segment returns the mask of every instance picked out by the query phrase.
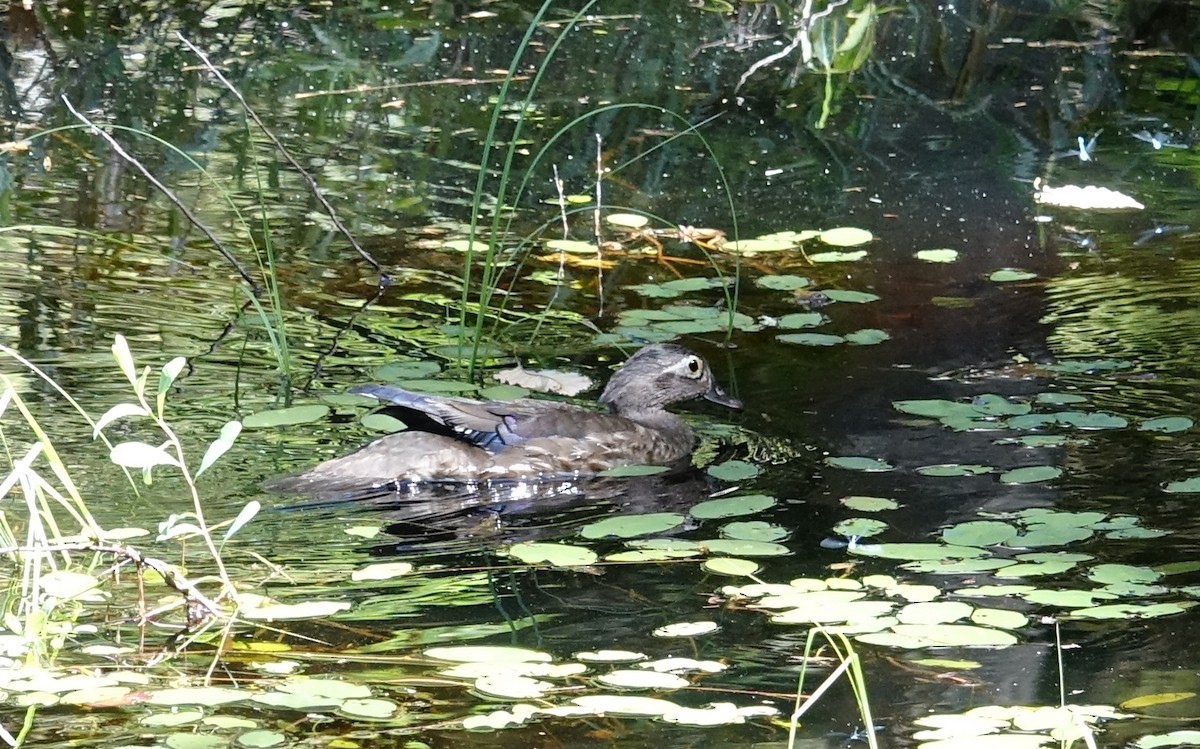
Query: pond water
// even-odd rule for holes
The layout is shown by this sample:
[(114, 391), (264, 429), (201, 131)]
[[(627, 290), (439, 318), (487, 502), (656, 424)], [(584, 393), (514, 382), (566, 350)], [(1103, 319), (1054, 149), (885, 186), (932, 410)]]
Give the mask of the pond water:
[[(102, 527), (147, 529), (193, 508), (185, 481), (161, 465), (149, 487), (127, 481), (61, 394), (16, 362), (28, 358), (94, 417), (133, 397), (109, 350), (124, 335), (140, 367), (188, 357), (165, 402), (193, 469), (224, 423), (282, 407), (328, 404), (329, 411), (295, 426), (249, 428), (197, 483), (208, 522), (230, 521), (251, 501), (265, 507), (220, 549), (238, 586), (289, 604), (331, 603), (327, 614), (236, 623), (219, 658), (214, 627), (162, 664), (150, 665), (164, 647), (181, 647), (169, 626), (139, 628), (130, 574), (104, 584), (108, 600), (85, 605), (52, 679), (37, 681), (10, 662), (3, 727), (15, 734), (34, 703), (29, 740), (79, 745), (198, 746), (321, 743), (420, 746), (783, 746), (809, 632), (819, 622), (853, 636), (875, 723), (888, 746), (985, 739), (953, 716), (988, 706), (989, 732), (1037, 745), (1059, 724), (1093, 729), (1101, 747), (1192, 727), (1199, 656), (1188, 643), (1197, 598), (1198, 386), (1200, 3), (1092, 3), (1070, 11), (1016, 1), (882, 9), (856, 0), (820, 12), (805, 37), (799, 4), (596, 3), (565, 6), (509, 3), (273, 7), (222, 1), (209, 7), (103, 4), (9, 9), (8, 143), (2, 157), (0, 316), (9, 331), (4, 373), (47, 433)], [(599, 382), (643, 342), (672, 339), (702, 353), (745, 411), (682, 406), (702, 437), (694, 472), (515, 487), (437, 487), (355, 501), (315, 502), (263, 492), (262, 481), (349, 451), (378, 435), (358, 421), (369, 409), (334, 397), (358, 382), (418, 380), (441, 391), (474, 394), (511, 364), (583, 373)], [(800, 741), (829, 748), (856, 744), (866, 721), (843, 678), (802, 718)], [(216, 571), (196, 539), (156, 539), (157, 531), (123, 541), (200, 579)], [(265, 286), (268, 247), (281, 301), (259, 300), (288, 342), (282, 355), (249, 300), (249, 284)], [(1068, 185), (1105, 187), (1142, 208), (1056, 205)], [(499, 212), (494, 264), (464, 259), (473, 209), (483, 238)], [(163, 440), (146, 422), (123, 418), (105, 429), (112, 440)], [(82, 120), (101, 125), (177, 199), (170, 200)], [(363, 253), (355, 250), (273, 138), (309, 173)], [(179, 35), (203, 51), (262, 120), (268, 137)], [(806, 668), (803, 691), (810, 694), (837, 665), (827, 646)], [(33, 439), (10, 407), (3, 426), (15, 461)], [(457, 354), (479, 324), (482, 358), (470, 370)], [(600, 250), (547, 243), (596, 241), (596, 165), (601, 169)], [(651, 215), (650, 230), (625, 229), (607, 215)], [(17, 504), (4, 517), (21, 539), (29, 517)], [(1002, 709), (1087, 705), (1069, 716)], [(576, 557), (557, 565), (532, 558), (564, 549)], [(150, 577), (147, 607), (170, 592)], [(477, 318), (490, 272), (498, 290)], [(508, 651), (430, 650), (504, 645)], [(512, 65), (527, 28), (533, 44)]]

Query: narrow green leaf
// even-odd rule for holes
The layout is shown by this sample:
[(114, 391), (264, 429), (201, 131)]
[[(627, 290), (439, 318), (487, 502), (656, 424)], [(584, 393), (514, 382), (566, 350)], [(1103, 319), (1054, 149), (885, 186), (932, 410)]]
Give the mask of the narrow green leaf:
[(244, 506), (223, 536), (222, 543), (229, 540), (233, 535), (257, 515), (261, 508), (261, 503), (256, 500), (252, 500)]
[(162, 418), (166, 394), (175, 380), (186, 364), (186, 359), (183, 357), (176, 357), (163, 366), (161, 371), (157, 388), (157, 412), (160, 418)]
[(229, 421), (221, 429), (219, 437), (209, 445), (195, 474), (197, 478), (212, 465), (220, 457), (231, 448), (235, 440), (239, 435), (243, 425), (237, 421)]
[(129, 347), (127, 341), (123, 335), (117, 333), (111, 350), (114, 357), (123, 373), (129, 382), (136, 387), (137, 381), (137, 375), (133, 357)]

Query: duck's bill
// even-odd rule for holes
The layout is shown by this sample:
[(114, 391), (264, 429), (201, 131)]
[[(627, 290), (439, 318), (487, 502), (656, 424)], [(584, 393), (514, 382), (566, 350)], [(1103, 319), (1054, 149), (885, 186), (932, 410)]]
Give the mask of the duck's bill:
[(705, 399), (726, 407), (737, 410), (741, 410), (743, 406), (741, 401), (729, 395), (717, 385), (713, 385), (704, 396)]

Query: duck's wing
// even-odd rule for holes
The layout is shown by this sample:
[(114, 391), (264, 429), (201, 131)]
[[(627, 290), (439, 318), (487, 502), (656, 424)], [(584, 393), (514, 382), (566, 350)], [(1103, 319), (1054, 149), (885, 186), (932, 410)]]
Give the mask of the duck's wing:
[(411, 428), (445, 434), (478, 447), (494, 455), (511, 446), (520, 445), (532, 439), (555, 436), (578, 437), (586, 431), (586, 425), (592, 418), (608, 416), (581, 407), (556, 402), (522, 399), (511, 401), (479, 401), (462, 398), (426, 395), (387, 385), (364, 385), (352, 388), (350, 392), (375, 398), (386, 405), (385, 410), (390, 411)]

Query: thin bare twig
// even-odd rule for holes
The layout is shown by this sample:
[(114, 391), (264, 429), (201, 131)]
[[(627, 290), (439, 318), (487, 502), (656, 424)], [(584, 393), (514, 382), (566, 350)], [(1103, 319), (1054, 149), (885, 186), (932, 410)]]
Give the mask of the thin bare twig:
[(208, 238), (227, 261), (250, 287), (255, 297), (262, 293), (262, 289), (255, 280), (226, 248), (207, 226), (199, 220), (183, 202), (164, 184), (159, 180), (138, 160), (127, 152), (114, 137), (76, 110), (67, 96), (63, 94), (62, 99), (69, 112), (102, 138), (116, 154), (139, 170), (146, 179), (180, 210), (191, 224), (195, 226)]
[(325, 198), (314, 177), (306, 171), (281, 142), (266, 126), (249, 104), (238, 89), (231, 84), (209, 59), (206, 54), (192, 43), (181, 33), (177, 32), (177, 36), (182, 43), (200, 59), (209, 72), (221, 82), (235, 97), (246, 113), (280, 152), (288, 163), (304, 178), (314, 196), (322, 206), (336, 228), (349, 242), (359, 255), (379, 273), (381, 290), (390, 284), (391, 279), (380, 264), (367, 252), (361, 246), (341, 221), (331, 203)]

